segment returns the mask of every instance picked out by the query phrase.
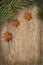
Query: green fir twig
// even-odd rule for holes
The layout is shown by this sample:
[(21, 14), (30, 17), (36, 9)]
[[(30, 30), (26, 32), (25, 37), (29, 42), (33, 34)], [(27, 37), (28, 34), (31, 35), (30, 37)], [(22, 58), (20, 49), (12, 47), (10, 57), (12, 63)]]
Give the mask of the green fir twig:
[(0, 21), (2, 21), (6, 20), (11, 19), (18, 10), (21, 9), (26, 6), (29, 5), (30, 1), (28, 0), (20, 0), (22, 1), (16, 0), (11, 0), (13, 1), (9, 1), (11, 2), (7, 4), (3, 4), (0, 8)]

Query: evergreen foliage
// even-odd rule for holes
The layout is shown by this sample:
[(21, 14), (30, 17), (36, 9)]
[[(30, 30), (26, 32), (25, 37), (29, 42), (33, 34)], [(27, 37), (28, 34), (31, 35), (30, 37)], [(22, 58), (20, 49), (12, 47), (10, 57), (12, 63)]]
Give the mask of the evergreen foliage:
[(20, 0), (16, 0), (8, 1), (10, 0), (6, 1), (8, 0), (4, 0), (3, 4), (0, 6), (0, 21), (7, 20), (13, 17), (14, 15), (18, 10), (18, 9), (22, 9), (22, 8), (30, 3), (30, 1), (28, 0), (24, 0), (18, 1)]
[[(21, 9), (26, 6), (34, 4), (32, 5), (34, 5), (38, 7), (38, 15), (41, 20), (43, 20), (43, 0), (1, 0), (0, 3), (0, 21), (8, 20), (9, 19), (13, 18), (13, 17), (19, 10), (20, 9)], [(1, 3), (1, 1), (2, 1), (2, 2)]]

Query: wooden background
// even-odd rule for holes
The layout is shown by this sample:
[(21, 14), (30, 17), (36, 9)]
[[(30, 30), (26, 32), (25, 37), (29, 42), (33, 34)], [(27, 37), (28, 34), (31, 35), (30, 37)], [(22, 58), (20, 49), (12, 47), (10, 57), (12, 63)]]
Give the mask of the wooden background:
[[(21, 11), (20, 11), (16, 17), (17, 18), (18, 18), (20, 22), (20, 26), (19, 24), (17, 28), (16, 26), (16, 28), (12, 26), (11, 22), (8, 23), (7, 21), (3, 26), (1, 30), (1, 39), (0, 37), (1, 41), (1, 48), (0, 46), (1, 50), (1, 58), (0, 56), (1, 60), (0, 64), (1, 63), (0, 65), (38, 65), (40, 57), (40, 20), (37, 19), (36, 15), (37, 11), (37, 7), (33, 6), (35, 7), (29, 7), (28, 10), (31, 14), (32, 15), (32, 19), (31, 19), (28, 21), (27, 21), (23, 18), (23, 14), (26, 12), (26, 8), (25, 8)], [(12, 33), (13, 37), (12, 41), (9, 42), (3, 41), (2, 36), (3, 33), (5, 32), (8, 31)]]

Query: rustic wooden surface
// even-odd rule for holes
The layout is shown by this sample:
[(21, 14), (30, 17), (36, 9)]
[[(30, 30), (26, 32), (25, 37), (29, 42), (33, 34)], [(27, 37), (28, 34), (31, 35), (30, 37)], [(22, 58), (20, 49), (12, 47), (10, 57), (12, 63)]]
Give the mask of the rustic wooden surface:
[(41, 63), (40, 61), (41, 65), (43, 65), (43, 20), (40, 25), (40, 38), (41, 36), (40, 42), (41, 40), (40, 47), (40, 57)]
[(19, 19), (20, 23), (20, 26), (19, 24), (17, 28), (16, 26), (16, 28), (12, 26), (11, 22), (7, 23), (4, 24), (1, 32), (1, 36), (4, 32), (8, 31), (12, 33), (13, 37), (12, 41), (9, 42), (3, 41), (2, 36), (1, 39), (2, 40), (1, 44), (2, 48), (1, 46), (2, 50), (2, 54), (4, 58), (1, 59), (3, 59), (2, 64), (3, 65), (38, 65), (38, 61), (40, 57), (40, 22), (36, 17), (37, 8), (35, 7), (31, 8), (31, 6), (28, 10), (32, 15), (32, 19), (31, 19), (28, 21), (26, 21), (23, 17), (23, 15), (26, 11), (26, 9), (22, 9), (24, 10), (20, 11), (19, 14), (15, 17)]

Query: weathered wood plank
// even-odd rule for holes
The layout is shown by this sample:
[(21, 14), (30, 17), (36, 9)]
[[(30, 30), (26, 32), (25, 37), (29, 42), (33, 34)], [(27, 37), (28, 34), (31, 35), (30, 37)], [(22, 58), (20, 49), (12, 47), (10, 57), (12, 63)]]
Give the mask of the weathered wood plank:
[[(10, 64), (11, 61), (11, 65), (17, 64), (17, 65), (21, 64), (20, 65), (26, 64), (24, 65), (38, 65), (38, 59), (40, 54), (39, 51), (40, 35), (39, 33), (40, 31), (39, 27), (40, 21), (36, 18), (35, 14), (37, 10), (37, 8), (35, 7), (31, 8), (33, 9), (29, 8), (28, 10), (32, 15), (32, 19), (28, 21), (26, 21), (23, 17), (24, 12), (27, 12), (25, 10), (27, 9), (23, 9), (22, 12), (21, 10), (17, 16), (18, 20), (19, 18), (20, 24), (17, 28), (16, 28), (12, 26), (11, 22), (9, 23), (5, 23), (4, 27), (3, 25), (2, 33), (3, 35), (3, 32), (8, 31), (12, 33), (13, 37), (12, 41), (11, 41), (8, 43), (2, 40), (2, 45), (4, 57), (6, 58), (6, 62), (7, 60)], [(7, 65), (7, 61), (6, 64)]]

